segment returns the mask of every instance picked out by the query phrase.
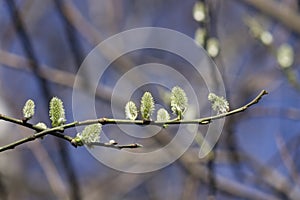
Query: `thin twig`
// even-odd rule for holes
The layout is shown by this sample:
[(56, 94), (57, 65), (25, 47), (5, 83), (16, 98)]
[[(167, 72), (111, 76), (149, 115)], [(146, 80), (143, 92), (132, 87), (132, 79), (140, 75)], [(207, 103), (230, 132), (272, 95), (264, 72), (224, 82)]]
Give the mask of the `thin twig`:
[[(205, 125), (210, 123), (215, 120), (223, 118), (240, 112), (244, 111), (251, 106), (259, 102), (259, 101), (264, 95), (268, 94), (266, 90), (262, 90), (257, 97), (256, 97), (250, 102), (244, 106), (226, 113), (221, 114), (209, 117), (206, 117), (193, 120), (179, 120), (157, 121), (133, 120), (120, 119), (116, 119), (102, 118), (89, 120), (81, 121), (80, 122), (76, 121), (56, 127), (44, 130), (37, 126), (21, 120), (10, 117), (0, 114), (0, 120), (8, 121), (37, 131), (38, 132), (30, 136), (14, 142), (10, 144), (0, 147), (0, 152), (10, 149), (12, 149), (22, 144), (42, 137), (49, 134), (65, 140), (71, 143), (75, 147), (79, 146), (73, 139), (73, 137), (62, 134), (62, 132), (66, 129), (74, 127), (90, 125), (91, 124), (95, 124), (99, 123), (103, 125), (110, 124), (118, 124), (141, 125), (149, 125), (149, 124), (153, 125), (162, 126), (166, 124), (196, 124)], [(133, 146), (138, 144), (130, 144), (129, 146), (123, 145), (115, 145), (118, 149), (127, 148), (137, 148)]]
[(15, 147), (27, 142), (32, 141), (38, 138), (40, 138), (50, 133), (51, 132), (53, 132), (61, 130), (61, 128), (57, 127), (56, 128), (48, 129), (32, 135), (28, 137), (22, 139), (7, 145), (3, 146), (0, 148), (0, 152), (10, 149), (14, 149)]
[(129, 148), (138, 148), (143, 147), (142, 145), (137, 143), (129, 144), (122, 145), (118, 145), (118, 143), (107, 143), (93, 142), (95, 143), (91, 143), (88, 145), (96, 146), (100, 146), (112, 148), (118, 149)]

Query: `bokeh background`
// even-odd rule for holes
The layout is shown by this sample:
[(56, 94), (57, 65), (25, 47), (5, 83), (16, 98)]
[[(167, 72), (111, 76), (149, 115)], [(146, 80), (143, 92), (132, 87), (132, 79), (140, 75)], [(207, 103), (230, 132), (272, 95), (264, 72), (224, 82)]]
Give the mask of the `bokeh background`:
[[(49, 136), (1, 153), (0, 158), (0, 199), (82, 199), (86, 200), (107, 199), (250, 199), (300, 199), (299, 127), (300, 111), (299, 63), (300, 3), (296, 0), (275, 1), (251, 0), (205, 0), (198, 1), (190, 0), (181, 1), (177, 0), (89, 0), (85, 1), (75, 0), (1, 0), (0, 8), (0, 113), (22, 119), (22, 107), (28, 98), (35, 100), (37, 112), (31, 122), (35, 123), (42, 121), (50, 125), (48, 117), (48, 103), (52, 96), (59, 96), (64, 102), (68, 122), (72, 120), (72, 92), (75, 75), (85, 57), (98, 44), (110, 36), (129, 29), (148, 26), (173, 29), (194, 38), (208, 50), (212, 48), (212, 58), (217, 65), (225, 84), (227, 97), (232, 109), (246, 104), (264, 88), (270, 93), (257, 104), (242, 113), (227, 117), (221, 137), (213, 152), (205, 159), (198, 159), (199, 146), (197, 140), (182, 157), (170, 165), (160, 170), (143, 174), (128, 174), (111, 169), (94, 159), (85, 148), (75, 148), (65, 141)], [(125, 72), (140, 64), (152, 62), (166, 64), (183, 73), (192, 82), (203, 102), (200, 102), (201, 116), (213, 114), (207, 101), (207, 89), (201, 77), (196, 76), (185, 61), (167, 52), (144, 50), (130, 53), (115, 61), (107, 71), (105, 76), (99, 83), (95, 106), (99, 117), (111, 117), (110, 97), (115, 83)], [(34, 133), (30, 130), (1, 120), (0, 125), (0, 144), (4, 145)], [(164, 89), (153, 85), (147, 85), (138, 89), (133, 97), (137, 102), (144, 91), (151, 90), (159, 99), (163, 99)], [(122, 131), (115, 127), (109, 126), (104, 129), (112, 132), (111, 138), (117, 138), (120, 143), (137, 142), (134, 138), (126, 137), (122, 138)], [(158, 148), (169, 140), (163, 137), (154, 137), (140, 142), (150, 148)], [(69, 129), (65, 133), (71, 136), (76, 136), (76, 129)], [(120, 99), (120, 112), (127, 101)], [(85, 117), (84, 101), (82, 106), (78, 108)], [(172, 128), (163, 133), (172, 137)], [(167, 79), (177, 85), (176, 81), (166, 75)], [(205, 132), (205, 127), (200, 127), (199, 134)], [(205, 18), (200, 20), (203, 6)], [(80, 89), (88, 92), (88, 84)], [(199, 34), (203, 30), (207, 33), (204, 37)], [(213, 37), (217, 43), (209, 43)], [(147, 78), (155, 81), (155, 75)]]

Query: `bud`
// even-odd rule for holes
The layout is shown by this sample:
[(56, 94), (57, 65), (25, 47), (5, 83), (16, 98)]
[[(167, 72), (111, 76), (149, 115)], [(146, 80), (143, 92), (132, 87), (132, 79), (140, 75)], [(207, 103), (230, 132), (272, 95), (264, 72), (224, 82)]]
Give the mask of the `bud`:
[(108, 144), (112, 145), (116, 145), (118, 143), (114, 140), (109, 140)]
[(49, 113), (50, 119), (52, 123), (52, 126), (55, 127), (59, 126), (65, 123), (66, 121), (65, 117), (65, 113), (63, 105), (63, 103), (59, 98), (55, 97), (53, 97), (50, 102), (50, 106)]
[(134, 120), (136, 119), (138, 114), (137, 109), (137, 108), (134, 102), (130, 101), (126, 104), (125, 109), (125, 114), (127, 119)]
[(220, 97), (216, 95), (213, 93), (209, 93), (208, 98), (209, 101), (211, 101), (212, 107), (212, 108), (215, 112), (216, 110), (218, 114), (225, 113), (229, 111), (229, 104), (227, 100), (223, 97)]
[(75, 139), (76, 141), (79, 145), (79, 147), (81, 143), (82, 144), (88, 145), (92, 143), (100, 142), (100, 134), (102, 129), (102, 125), (100, 124), (94, 124), (86, 126), (82, 132), (77, 134)]
[(27, 100), (23, 108), (23, 115), (26, 121), (27, 120), (28, 120), (32, 118), (35, 112), (35, 104), (33, 100), (29, 99), (30, 100)]
[(44, 130), (47, 129), (47, 125), (44, 123), (42, 122), (40, 122), (35, 125), (35, 126), (39, 128)]
[(183, 115), (187, 108), (188, 104), (188, 100), (186, 95), (184, 91), (184, 90), (177, 86), (176, 86), (172, 88), (171, 95), (171, 108), (174, 114), (176, 114), (181, 120), (183, 117)]
[(267, 45), (271, 45), (273, 41), (273, 37), (271, 33), (267, 31), (263, 31), (260, 36), (260, 39), (263, 44), (269, 46)]
[(205, 6), (203, 2), (196, 2), (193, 8), (193, 18), (198, 22), (202, 22), (204, 21), (206, 16), (205, 11)]
[(290, 68), (294, 61), (294, 53), (293, 49), (289, 44), (285, 43), (286, 44), (281, 45), (277, 51), (277, 60), (279, 64), (282, 68)]
[(209, 38), (207, 42), (207, 51), (209, 55), (213, 58), (215, 58), (219, 53), (219, 43), (217, 39), (215, 38)]
[(141, 105), (140, 109), (142, 117), (145, 120), (150, 120), (150, 118), (153, 112), (155, 107), (154, 105), (154, 101), (152, 96), (150, 92), (145, 92), (141, 99)]
[(196, 33), (195, 31), (195, 35), (194, 38), (195, 36), (195, 41), (199, 46), (203, 46), (205, 41), (206, 34), (206, 30), (202, 28), (197, 28)]

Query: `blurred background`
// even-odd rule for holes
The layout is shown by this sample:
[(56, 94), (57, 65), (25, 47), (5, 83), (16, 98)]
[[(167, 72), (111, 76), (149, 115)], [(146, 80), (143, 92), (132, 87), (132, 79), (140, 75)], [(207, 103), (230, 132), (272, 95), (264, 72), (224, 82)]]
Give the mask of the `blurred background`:
[[(76, 74), (83, 60), (96, 45), (110, 36), (129, 29), (141, 27), (163, 27), (178, 31), (195, 39), (196, 43), (204, 47), (217, 65), (225, 84), (227, 98), (231, 108), (237, 108), (249, 102), (264, 88), (269, 92), (258, 104), (241, 113), (226, 118), (225, 125), (220, 139), (211, 154), (206, 159), (199, 159), (198, 154), (199, 147), (197, 141), (175, 162), (160, 170), (143, 174), (132, 174), (116, 171), (100, 163), (84, 148), (75, 148), (68, 143), (57, 138), (49, 136), (1, 153), (0, 158), (0, 199), (69, 199), (73, 200), (120, 199), (254, 199), (300, 199), (300, 182), (299, 137), (300, 101), (299, 68), (300, 1), (294, 0), (239, 0), (198, 0), (151, 0), (140, 1), (136, 0), (43, 0), (1, 0), (0, 8), (0, 113), (22, 119), (22, 108), (26, 100), (30, 98), (36, 101), (36, 114), (31, 122), (36, 123), (43, 120), (49, 127), (48, 103), (52, 96), (57, 96), (63, 100), (68, 121), (72, 121), (72, 91)], [(105, 78), (99, 82), (96, 98), (97, 113), (99, 117), (111, 117), (111, 105), (110, 100), (114, 84), (127, 71), (140, 64), (152, 62), (167, 64), (182, 73), (192, 82), (203, 101), (199, 103), (202, 117), (213, 114), (207, 101), (207, 89), (201, 78), (190, 69), (187, 62), (166, 52), (151, 50), (133, 52), (118, 59), (107, 69)], [(32, 134), (31, 130), (6, 122), (0, 121), (0, 145), (4, 145)], [(163, 98), (161, 91), (165, 89), (150, 85), (139, 88), (132, 98), (137, 102), (144, 91), (151, 90), (154, 96)], [(158, 137), (137, 141), (148, 147), (154, 148), (162, 146), (171, 138)], [(104, 129), (113, 132), (111, 136), (121, 142), (137, 142), (134, 138), (127, 137), (122, 139), (122, 131), (115, 127), (109, 126)], [(65, 133), (71, 136), (76, 136), (76, 129), (68, 129)], [(172, 138), (172, 128), (166, 130), (164, 134)], [(120, 99), (120, 113), (127, 101)], [(79, 108), (84, 119), (85, 109), (84, 104)], [(170, 82), (179, 83), (166, 75)], [(205, 127), (200, 127), (199, 134), (205, 131)], [(88, 91), (88, 84), (80, 89)], [(151, 76), (147, 78), (154, 81), (156, 77)]]

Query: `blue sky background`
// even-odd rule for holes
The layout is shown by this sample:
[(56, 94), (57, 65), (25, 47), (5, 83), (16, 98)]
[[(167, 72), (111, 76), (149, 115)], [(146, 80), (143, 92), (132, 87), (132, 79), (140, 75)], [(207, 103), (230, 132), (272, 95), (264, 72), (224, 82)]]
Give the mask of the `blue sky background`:
[[(263, 88), (270, 92), (258, 104), (239, 114), (226, 118), (225, 126), (218, 144), (213, 173), (215, 177), (222, 176), (226, 182), (216, 183), (216, 191), (212, 192), (214, 187), (205, 177), (209, 177), (203, 168), (210, 169), (207, 160), (200, 160), (196, 155), (191, 163), (185, 160), (185, 156), (162, 170), (139, 175), (118, 172), (102, 164), (92, 157), (85, 148), (75, 148), (66, 142), (50, 136), (37, 141), (38, 145), (24, 145), (0, 154), (0, 188), (3, 192), (2, 199), (57, 199), (61, 198), (50, 183), (49, 176), (53, 178), (55, 186), (61, 178), (66, 196), (72, 199), (205, 199), (212, 193), (216, 199), (262, 199), (254, 195), (262, 195), (266, 199), (297, 199), (300, 190), (299, 171), (299, 126), (300, 112), (299, 108), (300, 92), (289, 81), (277, 62), (273, 51), (284, 43), (291, 44), (294, 52), (294, 62), (289, 70), (299, 82), (299, 33), (293, 32), (281, 23), (241, 1), (209, 1), (208, 5), (211, 15), (210, 28), (213, 35), (218, 38), (220, 46), (220, 54), (215, 60), (224, 81), (228, 100), (233, 109), (250, 102)], [(36, 59), (41, 69), (58, 69), (56, 73), (47, 75), (46, 85), (49, 96), (45, 96), (45, 91), (38, 76), (31, 71), (26, 50), (10, 16), (7, 1), (0, 1), (0, 113), (22, 118), (22, 107), (28, 98), (35, 100), (37, 111), (31, 123), (43, 121), (50, 125), (48, 117), (48, 102), (52, 96), (59, 96), (64, 102), (68, 122), (72, 120), (72, 81), (83, 60), (98, 43), (113, 35), (129, 29), (143, 27), (163, 27), (178, 31), (192, 38), (199, 25), (193, 18), (192, 12), (195, 1), (161, 0), (148, 1), (128, 0), (118, 0), (60, 1), (67, 11), (73, 11), (73, 24), (65, 21), (54, 0), (15, 1), (31, 43)], [(201, 111), (204, 116), (211, 113), (207, 99), (207, 89), (201, 78), (194, 74), (185, 61), (165, 52), (146, 50), (122, 56), (132, 59), (132, 66), (123, 66), (121, 62), (116, 61), (107, 71), (105, 77), (99, 82), (99, 90), (103, 95), (110, 94), (116, 80), (135, 65), (152, 62), (165, 63), (188, 77), (201, 98)], [(274, 41), (271, 48), (265, 46), (251, 35), (243, 19), (250, 16), (254, 18), (273, 35)], [(0, 144), (3, 145), (33, 133), (30, 130), (0, 121)], [(99, 117), (111, 117), (110, 103), (106, 100), (97, 98), (95, 106)], [(120, 136), (122, 132), (117, 127), (109, 126), (103, 129), (125, 143), (130, 142), (131, 138)], [(156, 85), (139, 88), (134, 95), (136, 103), (144, 90), (150, 90), (162, 99)], [(282, 3), (300, 16), (296, 1), (290, 0)], [(39, 156), (51, 162), (58, 173), (46, 173), (48, 162), (44, 162)], [(149, 145), (160, 146), (151, 140), (135, 140), (131, 141)], [(192, 155), (199, 148), (195, 142), (185, 155)], [(78, 109), (82, 112), (83, 119), (86, 114), (84, 102)], [(75, 136), (76, 130), (66, 130), (67, 135)], [(238, 185), (248, 189), (240, 195)], [(237, 184), (226, 187), (227, 179)], [(176, 81), (166, 75), (166, 79), (177, 85)], [(155, 82), (157, 76), (146, 77)], [(74, 190), (74, 181), (78, 188), (78, 195)], [(273, 175), (268, 174), (271, 170), (276, 170)], [(268, 169), (262, 171), (262, 165)], [(167, 131), (171, 136), (173, 131)], [(244, 196), (249, 193), (254, 196)], [(123, 105), (119, 105), (122, 112)]]

